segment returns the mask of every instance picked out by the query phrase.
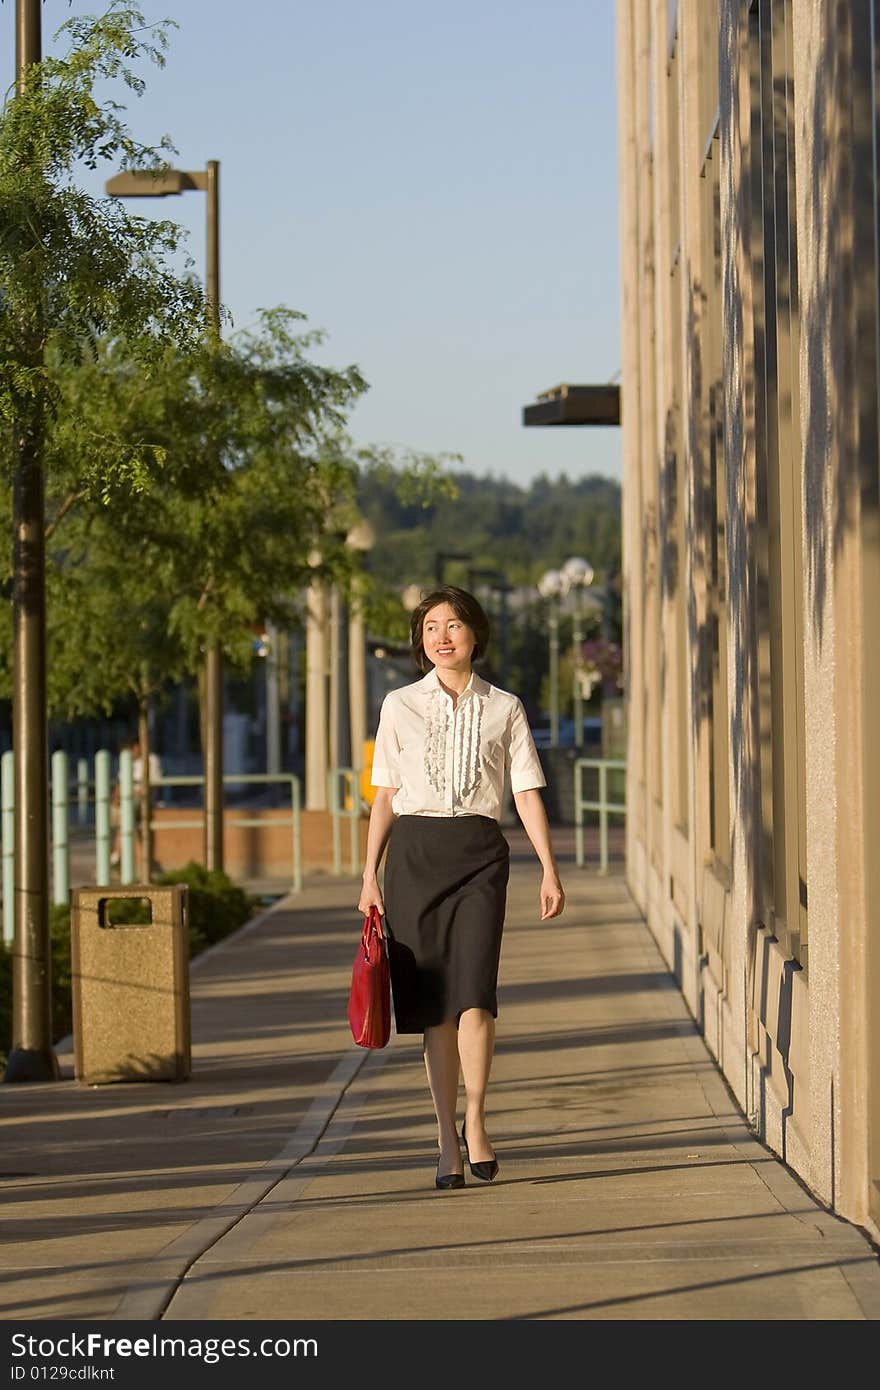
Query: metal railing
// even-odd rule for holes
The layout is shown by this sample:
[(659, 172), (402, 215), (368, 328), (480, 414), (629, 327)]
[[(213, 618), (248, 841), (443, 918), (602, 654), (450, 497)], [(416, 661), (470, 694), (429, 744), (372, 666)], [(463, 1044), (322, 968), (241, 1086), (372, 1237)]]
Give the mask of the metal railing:
[[(608, 772), (625, 772), (626, 760), (581, 758), (574, 762), (574, 797), (576, 860), (578, 867), (584, 867), (584, 811), (595, 811), (599, 814), (600, 862), (597, 872), (605, 875), (608, 871), (608, 815), (613, 814), (626, 816), (626, 802), (608, 802)], [(585, 800), (583, 794), (583, 772), (585, 768), (598, 769), (599, 779), (599, 800)]]
[[(299, 778), (294, 774), (283, 774), (230, 774), (223, 777), (224, 785), (256, 784), (261, 785), (289, 785), (291, 794), (291, 814), (289, 818), (273, 817), (269, 820), (261, 817), (238, 816), (224, 811), (224, 825), (241, 827), (292, 826), (292, 876), (291, 891), (299, 893), (302, 889), (302, 851), (301, 790)], [(204, 786), (204, 775), (156, 776), (151, 779), (151, 787), (170, 786)], [(168, 820), (164, 817), (158, 821), (151, 819), (150, 829), (202, 828), (204, 824), (204, 811), (198, 818)]]
[(361, 773), (352, 767), (337, 767), (329, 770), (327, 776), (327, 796), (332, 825), (333, 847), (333, 872), (337, 875), (342, 874), (342, 820), (347, 817), (350, 827), (350, 874), (357, 876), (360, 871), (360, 845), (359, 826), (362, 810), (359, 782)]
[[(76, 779), (70, 780), (68, 754), (56, 749), (51, 758), (52, 866), (52, 902), (65, 905), (69, 900), (70, 874), (70, 809), (75, 804), (77, 823), (82, 826), (88, 823), (90, 792), (94, 792), (95, 885), (110, 885), (113, 830), (111, 813), (112, 795), (111, 755), (106, 749), (96, 752), (94, 782), (89, 782), (87, 760), (78, 759)], [(0, 760), (0, 883), (2, 887), (2, 939), (10, 946), (14, 938), (14, 867), (15, 857), (14, 772), (13, 753), (7, 750)], [(232, 826), (292, 826), (291, 891), (301, 892), (303, 872), (300, 780), (293, 774), (231, 774), (224, 777), (224, 784), (290, 785), (291, 816), (266, 818), (224, 813), (225, 824)], [(118, 760), (120, 884), (126, 885), (136, 881), (136, 809), (131, 752), (124, 749)], [(203, 775), (153, 777), (151, 786), (203, 786)], [(203, 812), (197, 819), (151, 820), (151, 829), (202, 828), (204, 821)], [(340, 860), (339, 847), (334, 843), (335, 860)], [(353, 839), (353, 858), (356, 853), (356, 839)], [(353, 813), (340, 809), (340, 815)]]

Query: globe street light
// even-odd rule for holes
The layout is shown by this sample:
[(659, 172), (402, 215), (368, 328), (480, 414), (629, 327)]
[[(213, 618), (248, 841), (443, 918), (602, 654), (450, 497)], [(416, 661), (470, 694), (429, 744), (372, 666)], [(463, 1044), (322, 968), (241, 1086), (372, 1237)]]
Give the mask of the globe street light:
[(562, 566), (562, 577), (567, 589), (572, 590), (574, 595), (573, 614), (574, 675), (573, 680), (575, 745), (579, 747), (583, 745), (583, 654), (582, 650), (583, 636), (582, 628), (584, 591), (593, 581), (594, 571), (589, 562), (580, 557), (571, 557)]
[(559, 741), (559, 634), (558, 601), (566, 591), (566, 581), (560, 571), (551, 569), (546, 572), (537, 583), (538, 592), (548, 602), (548, 616), (550, 636), (550, 724), (551, 746), (556, 747)]
[(419, 585), (413, 584), (409, 584), (403, 591), (401, 595), (401, 602), (408, 613), (412, 613), (422, 600), (425, 592)]

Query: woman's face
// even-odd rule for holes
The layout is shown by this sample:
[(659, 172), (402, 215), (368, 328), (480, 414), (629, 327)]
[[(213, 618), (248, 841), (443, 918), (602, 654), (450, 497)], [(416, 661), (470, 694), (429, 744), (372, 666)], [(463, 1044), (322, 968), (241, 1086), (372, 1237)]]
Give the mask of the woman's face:
[(426, 656), (440, 671), (458, 669), (469, 666), (476, 639), (472, 628), (459, 618), (450, 604), (445, 602), (428, 611), (423, 622), (422, 640)]

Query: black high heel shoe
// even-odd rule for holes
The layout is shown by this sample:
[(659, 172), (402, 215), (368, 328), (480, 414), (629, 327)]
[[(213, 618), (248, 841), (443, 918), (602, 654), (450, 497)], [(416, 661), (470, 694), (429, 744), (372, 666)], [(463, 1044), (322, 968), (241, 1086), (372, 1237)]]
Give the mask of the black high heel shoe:
[(461, 1136), (465, 1149), (469, 1166), (473, 1175), (482, 1181), (491, 1182), (497, 1176), (499, 1169), (497, 1156), (491, 1160), (474, 1163), (470, 1159), (469, 1150), (466, 1138), (466, 1120), (462, 1126)]
[(435, 1187), (442, 1190), (446, 1190), (462, 1188), (465, 1186), (465, 1179), (463, 1174), (457, 1173), (453, 1173), (441, 1175), (439, 1170), (440, 1160), (438, 1159), (437, 1171), (435, 1178)]

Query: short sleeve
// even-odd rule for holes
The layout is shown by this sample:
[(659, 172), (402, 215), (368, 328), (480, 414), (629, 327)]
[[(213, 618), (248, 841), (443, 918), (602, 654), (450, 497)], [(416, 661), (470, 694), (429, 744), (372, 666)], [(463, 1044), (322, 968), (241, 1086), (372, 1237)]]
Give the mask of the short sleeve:
[(390, 696), (386, 695), (381, 708), (379, 722), (373, 749), (371, 776), (371, 785), (383, 787), (400, 788), (402, 779), (399, 768), (399, 755), (400, 747), (397, 735)]
[(510, 773), (511, 789), (512, 793), (544, 787), (547, 785), (522, 702), (517, 698), (511, 721), (510, 752)]

